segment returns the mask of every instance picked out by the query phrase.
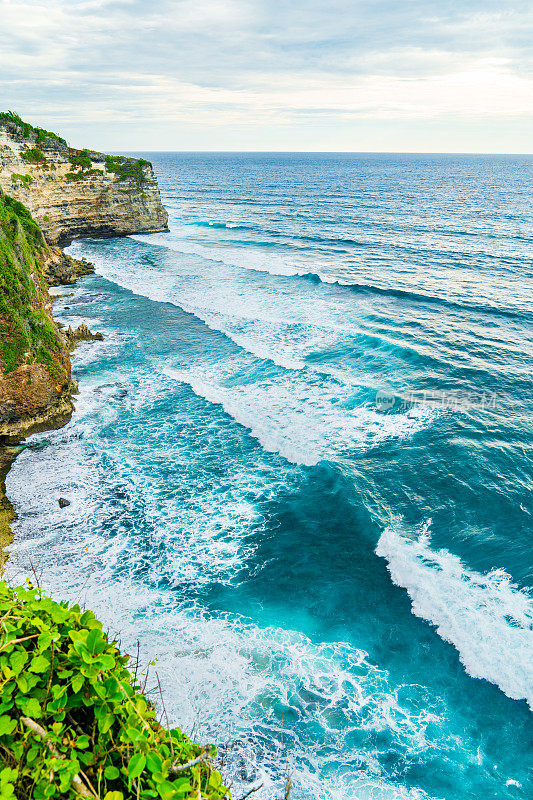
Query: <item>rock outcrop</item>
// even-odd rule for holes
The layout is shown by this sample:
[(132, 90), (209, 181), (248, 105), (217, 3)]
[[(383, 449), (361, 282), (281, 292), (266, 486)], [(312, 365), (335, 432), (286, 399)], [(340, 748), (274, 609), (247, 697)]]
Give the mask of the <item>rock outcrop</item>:
[(83, 341), (102, 341), (104, 338), (103, 334), (99, 332), (92, 332), (85, 323), (81, 323), (77, 328), (73, 329), (69, 326), (64, 333), (71, 347), (74, 348), (79, 343)]
[(69, 147), (63, 139), (22, 122), (14, 115), (5, 114), (0, 120), (0, 186), (6, 194), (22, 202), (29, 210), (41, 228), (49, 245), (65, 245), (74, 239), (86, 236), (107, 237), (167, 230), (168, 217), (162, 205), (158, 188), (151, 165), (148, 161), (120, 156), (110, 156), (90, 150), (80, 150)]
[(74, 284), (77, 278), (85, 275), (94, 273), (94, 266), (84, 258), (80, 260), (76, 259), (65, 253), (58, 247), (49, 247), (49, 255), (43, 266), (44, 276), (47, 281), (49, 286), (55, 286), (63, 284)]

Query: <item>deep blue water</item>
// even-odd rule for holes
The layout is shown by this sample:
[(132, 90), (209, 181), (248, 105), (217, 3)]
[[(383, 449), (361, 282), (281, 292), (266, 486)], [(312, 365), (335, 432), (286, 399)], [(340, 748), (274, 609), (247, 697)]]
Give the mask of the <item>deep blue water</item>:
[[(531, 549), (533, 462), (533, 274), (533, 159), (527, 157), (297, 154), (166, 154), (150, 154), (170, 217), (171, 233), (73, 244), (70, 252), (94, 261), (98, 273), (61, 290), (55, 313), (65, 324), (87, 323), (107, 338), (80, 346), (73, 361), (80, 392), (72, 421), (63, 430), (32, 436), (8, 477), (8, 492), (19, 513), (11, 562), (12, 572), (39, 563), (45, 585), (58, 597), (80, 598), (98, 612), (131, 652), (139, 639), (144, 658), (155, 658), (172, 719), (201, 739), (217, 741), (236, 796), (262, 782), (257, 798), (280, 798), (289, 772), (294, 800), (404, 799), (484, 800), (533, 797), (533, 558)], [(73, 502), (59, 510), (59, 495)]]

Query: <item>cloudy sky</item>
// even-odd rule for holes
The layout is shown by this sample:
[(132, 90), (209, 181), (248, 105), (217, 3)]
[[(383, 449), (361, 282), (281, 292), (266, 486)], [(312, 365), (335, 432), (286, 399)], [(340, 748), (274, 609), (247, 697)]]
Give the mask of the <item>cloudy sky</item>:
[(285, 150), (533, 152), (533, 3), (529, 0), (327, 0), (39, 0), (0, 0), (0, 107), (15, 110), (29, 120), (62, 133), (73, 143), (109, 150)]

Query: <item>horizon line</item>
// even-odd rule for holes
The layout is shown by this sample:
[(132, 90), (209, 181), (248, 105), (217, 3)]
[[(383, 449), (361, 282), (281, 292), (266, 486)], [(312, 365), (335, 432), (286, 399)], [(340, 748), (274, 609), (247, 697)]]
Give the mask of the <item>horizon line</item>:
[(306, 154), (359, 155), (441, 155), (445, 156), (462, 155), (497, 156), (533, 156), (533, 151), (527, 152), (461, 151), (410, 151), (368, 150), (239, 150), (235, 149), (227, 150), (217, 150), (203, 149), (199, 150), (189, 149), (165, 149), (159, 150), (138, 148), (118, 151), (114, 150), (110, 151), (118, 154), (122, 152), (171, 153), (200, 153), (223, 154), (241, 153), (252, 154), (295, 154), (302, 155)]

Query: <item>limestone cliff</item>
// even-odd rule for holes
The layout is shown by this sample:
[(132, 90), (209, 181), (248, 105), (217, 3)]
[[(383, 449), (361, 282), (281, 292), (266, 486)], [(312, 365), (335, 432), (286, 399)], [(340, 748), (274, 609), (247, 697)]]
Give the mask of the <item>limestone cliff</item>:
[(72, 410), (69, 348), (83, 335), (64, 335), (52, 319), (48, 285), (74, 282), (77, 276), (90, 271), (90, 264), (74, 260), (59, 247), (83, 236), (106, 237), (167, 230), (167, 215), (163, 207), (151, 164), (146, 160), (111, 156), (92, 151), (72, 149), (60, 136), (25, 122), (13, 112), (0, 112), (0, 443), (7, 438), (23, 436), (37, 425), (49, 426), (62, 419)]
[(25, 123), (13, 113), (0, 113), (0, 186), (6, 194), (22, 202), (29, 210), (41, 228), (49, 245), (63, 245), (76, 238), (87, 236), (107, 237), (167, 230), (167, 215), (163, 207), (151, 164), (146, 160), (112, 156), (88, 150), (80, 150), (69, 147), (65, 141), (56, 135)]
[(52, 319), (50, 298), (44, 273), (48, 262), (54, 255), (28, 210), (19, 202), (3, 194), (0, 189), (0, 437), (21, 436), (37, 424), (49, 424), (69, 414), (72, 409), (70, 394), (73, 387), (70, 374), (69, 343)]

